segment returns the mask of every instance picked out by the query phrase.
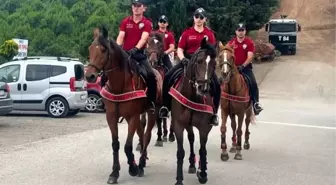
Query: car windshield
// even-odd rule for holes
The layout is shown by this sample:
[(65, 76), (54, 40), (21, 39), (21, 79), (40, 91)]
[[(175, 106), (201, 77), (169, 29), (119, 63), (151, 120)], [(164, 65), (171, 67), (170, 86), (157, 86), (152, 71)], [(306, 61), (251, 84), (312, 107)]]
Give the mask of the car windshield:
[(273, 32), (296, 32), (296, 24), (294, 23), (273, 23), (271, 24), (270, 25), (270, 31)]

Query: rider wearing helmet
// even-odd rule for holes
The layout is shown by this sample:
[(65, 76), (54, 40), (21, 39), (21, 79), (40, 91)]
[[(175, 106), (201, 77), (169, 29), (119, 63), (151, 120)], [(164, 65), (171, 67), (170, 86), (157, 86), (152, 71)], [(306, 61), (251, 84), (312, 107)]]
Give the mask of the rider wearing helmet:
[[(165, 76), (163, 84), (163, 96), (164, 106), (160, 110), (160, 117), (167, 117), (170, 108), (171, 100), (171, 96), (170, 98), (168, 92), (172, 84), (173, 80), (171, 80), (173, 74), (178, 70), (183, 71), (184, 64), (188, 63), (194, 53), (200, 46), (201, 40), (205, 37), (207, 37), (209, 43), (215, 45), (216, 41), (214, 36), (214, 32), (209, 28), (205, 26), (206, 18), (207, 18), (205, 10), (202, 8), (198, 8), (194, 13), (194, 25), (191, 27), (186, 29), (182, 34), (179, 41), (178, 46), (177, 54), (181, 62), (173, 67)], [(214, 106), (215, 104), (214, 111), (215, 113), (211, 119), (210, 124), (214, 125), (218, 125), (218, 120), (217, 113), (219, 105), (220, 95), (220, 85), (216, 73), (212, 78), (212, 86), (215, 86), (213, 90), (214, 94)]]
[(145, 67), (147, 71), (147, 76), (145, 76), (146, 82), (148, 85), (148, 98), (150, 105), (150, 109), (153, 113), (155, 110), (155, 106), (154, 102), (156, 101), (156, 78), (153, 70), (148, 61), (144, 51), (149, 34), (152, 30), (152, 22), (143, 15), (147, 8), (145, 4), (144, 0), (132, 0), (132, 10), (133, 14), (123, 19), (120, 25), (120, 29), (119, 34), (116, 41), (118, 45), (122, 46), (123, 49), (128, 52), (133, 59), (137, 61)]
[(228, 45), (232, 46), (234, 48), (235, 58), (235, 65), (236, 63), (238, 71), (245, 74), (250, 78), (252, 87), (251, 88), (251, 92), (253, 104), (255, 115), (258, 115), (263, 109), (259, 103), (259, 92), (256, 80), (252, 70), (252, 65), (253, 55), (255, 51), (255, 46), (253, 40), (247, 37), (246, 36), (246, 27), (243, 23), (239, 23), (236, 28), (236, 37), (229, 41)]
[(163, 63), (168, 69), (168, 70), (172, 68), (172, 63), (169, 56), (175, 49), (175, 40), (174, 36), (172, 32), (168, 31), (168, 25), (169, 25), (167, 16), (163, 15), (162, 14), (159, 18), (158, 23), (159, 29), (156, 31), (164, 34), (164, 46), (165, 54), (163, 59)]

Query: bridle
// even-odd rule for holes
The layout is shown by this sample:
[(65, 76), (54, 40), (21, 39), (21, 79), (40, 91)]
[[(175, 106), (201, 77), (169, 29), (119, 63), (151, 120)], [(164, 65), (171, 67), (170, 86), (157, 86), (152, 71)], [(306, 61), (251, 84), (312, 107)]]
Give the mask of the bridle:
[[(190, 63), (184, 65), (186, 65), (184, 69), (184, 76), (192, 86), (197, 88), (199, 85), (200, 84), (204, 84), (208, 85), (212, 82), (211, 81), (210, 79), (202, 80), (197, 80), (196, 77), (197, 67), (198, 67), (197, 63), (197, 59), (202, 52), (206, 52), (206, 50), (204, 49), (198, 49), (192, 56), (190, 62)], [(187, 72), (190, 67), (191, 68), (191, 72), (190, 79), (187, 75)]]
[[(99, 75), (106, 74), (107, 74), (119, 68), (119, 66), (118, 66), (111, 68), (113, 64), (111, 61), (110, 64), (109, 68), (110, 68), (112, 69), (107, 69), (107, 71), (105, 67), (108, 62), (110, 58), (110, 51), (111, 50), (107, 49), (107, 57), (105, 57), (104, 65), (101, 69), (91, 62), (87, 65), (90, 66), (96, 69), (96, 71), (100, 71), (102, 72), (98, 73)], [(96, 49), (97, 48), (100, 46), (96, 45)]]

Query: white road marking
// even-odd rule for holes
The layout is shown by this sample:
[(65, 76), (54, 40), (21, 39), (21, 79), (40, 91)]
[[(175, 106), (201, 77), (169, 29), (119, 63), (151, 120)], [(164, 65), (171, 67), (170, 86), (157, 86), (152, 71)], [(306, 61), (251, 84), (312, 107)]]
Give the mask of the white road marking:
[(301, 127), (314, 128), (323, 129), (336, 130), (336, 127), (321, 126), (315, 125), (298, 124), (292, 123), (278, 122), (266, 121), (256, 121), (257, 125), (258, 123), (271, 124), (279, 125), (294, 126)]

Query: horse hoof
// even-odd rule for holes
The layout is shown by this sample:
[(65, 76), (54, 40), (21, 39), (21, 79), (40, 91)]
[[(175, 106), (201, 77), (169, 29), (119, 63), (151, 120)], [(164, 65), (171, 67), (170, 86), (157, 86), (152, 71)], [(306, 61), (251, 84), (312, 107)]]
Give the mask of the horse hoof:
[(228, 161), (229, 159), (229, 154), (226, 152), (225, 152), (221, 154), (221, 160), (224, 161)]
[(134, 176), (133, 177), (138, 175), (139, 173), (139, 169), (137, 165), (135, 164), (129, 167), (129, 172), (130, 176)]
[(237, 153), (237, 155), (236, 153), (234, 159), (237, 160), (242, 160), (243, 159), (241, 154)]
[(108, 184), (118, 184), (117, 179), (118, 181), (118, 177), (109, 176), (107, 183)]
[(199, 170), (197, 173), (198, 180), (200, 184), (204, 184), (207, 183), (208, 179), (207, 176), (203, 177), (201, 177)]
[(143, 177), (144, 175), (144, 169), (139, 169), (139, 172), (138, 177)]
[(175, 185), (183, 185), (183, 183), (181, 182), (176, 182)]
[(175, 141), (175, 137), (172, 133), (170, 136), (169, 134), (169, 140), (170, 142), (174, 142)]
[(250, 148), (250, 144), (246, 142), (244, 144), (244, 148), (245, 150), (249, 150)]
[(236, 153), (236, 147), (234, 146), (232, 146), (229, 151), (231, 153)]
[(162, 138), (163, 142), (167, 142), (168, 140), (167, 136), (165, 136)]
[(189, 167), (188, 172), (190, 174), (195, 174), (196, 172), (196, 168), (194, 167)]
[(141, 145), (139, 143), (136, 148), (136, 151), (141, 151)]
[(163, 141), (156, 141), (156, 142), (155, 146), (159, 147), (163, 147)]

